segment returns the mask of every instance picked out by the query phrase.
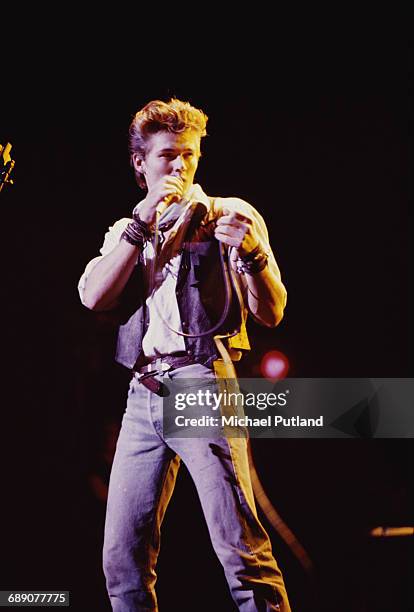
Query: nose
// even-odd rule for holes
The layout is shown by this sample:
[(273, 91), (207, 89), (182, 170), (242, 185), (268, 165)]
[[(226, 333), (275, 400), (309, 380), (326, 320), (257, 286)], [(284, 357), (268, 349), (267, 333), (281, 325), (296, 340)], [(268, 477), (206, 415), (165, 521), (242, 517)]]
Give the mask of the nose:
[(174, 170), (179, 171), (183, 171), (181, 170), (185, 169), (186, 161), (184, 155), (177, 155), (174, 161)]

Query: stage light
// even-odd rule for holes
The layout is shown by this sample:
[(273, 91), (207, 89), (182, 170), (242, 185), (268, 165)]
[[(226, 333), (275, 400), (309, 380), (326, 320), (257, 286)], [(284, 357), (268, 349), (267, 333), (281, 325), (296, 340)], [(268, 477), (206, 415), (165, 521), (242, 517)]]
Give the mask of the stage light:
[(264, 354), (260, 364), (260, 370), (263, 377), (272, 380), (279, 380), (285, 378), (289, 370), (289, 362), (287, 357), (279, 351), (273, 350)]
[(410, 536), (414, 535), (414, 527), (410, 526), (404, 527), (383, 527), (382, 526), (371, 529), (370, 534), (373, 537), (387, 537), (406, 536)]

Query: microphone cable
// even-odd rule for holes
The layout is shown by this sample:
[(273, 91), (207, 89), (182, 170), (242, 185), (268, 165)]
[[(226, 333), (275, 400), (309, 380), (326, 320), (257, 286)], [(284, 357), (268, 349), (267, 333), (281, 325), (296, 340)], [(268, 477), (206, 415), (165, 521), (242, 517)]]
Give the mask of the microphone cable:
[[(237, 296), (241, 312), (243, 308), (243, 300), (240, 290), (236, 281), (232, 281), (231, 272), (231, 268), (229, 255), (231, 247), (227, 250), (224, 244), (218, 241), (219, 256), (220, 266), (224, 283), (224, 288), (225, 300), (222, 313), (217, 323), (212, 327), (206, 331), (195, 334), (186, 333), (172, 327), (163, 317), (154, 298), (156, 290), (155, 284), (156, 268), (156, 264), (158, 255), (159, 237), (159, 213), (157, 213), (154, 231), (154, 238), (152, 243), (154, 255), (150, 265), (149, 284), (150, 289), (149, 296), (156, 310), (158, 315), (168, 329), (177, 335), (188, 338), (197, 338), (209, 335), (220, 329), (224, 323), (228, 315), (231, 306), (232, 294), (232, 285)], [(215, 336), (215, 337), (224, 339), (237, 335), (238, 329), (231, 333)]]

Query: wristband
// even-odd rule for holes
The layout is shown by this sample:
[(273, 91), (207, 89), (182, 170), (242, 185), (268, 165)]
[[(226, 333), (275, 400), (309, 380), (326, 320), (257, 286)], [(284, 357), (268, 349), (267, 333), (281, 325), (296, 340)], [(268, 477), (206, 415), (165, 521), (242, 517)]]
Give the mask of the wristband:
[(239, 273), (252, 275), (261, 272), (268, 264), (268, 254), (262, 250), (259, 244), (255, 249), (246, 255), (241, 257), (237, 260), (237, 270)]
[(151, 238), (151, 232), (149, 228), (148, 224), (139, 219), (138, 215), (133, 215), (133, 219), (127, 226), (121, 236), (121, 238), (127, 241), (128, 243), (143, 249), (144, 243), (147, 239)]

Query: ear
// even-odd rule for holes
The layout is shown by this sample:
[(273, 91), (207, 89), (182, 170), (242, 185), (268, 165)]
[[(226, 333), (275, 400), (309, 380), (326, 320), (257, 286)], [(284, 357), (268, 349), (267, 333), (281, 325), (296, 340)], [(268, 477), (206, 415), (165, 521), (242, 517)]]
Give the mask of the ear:
[(133, 154), (132, 159), (135, 175), (136, 181), (138, 185), (141, 189), (148, 189), (145, 176), (146, 169), (145, 166), (145, 162), (137, 154)]
[(145, 174), (145, 160), (144, 160), (136, 153), (134, 153), (132, 157), (134, 167), (135, 171), (140, 173), (141, 174)]

